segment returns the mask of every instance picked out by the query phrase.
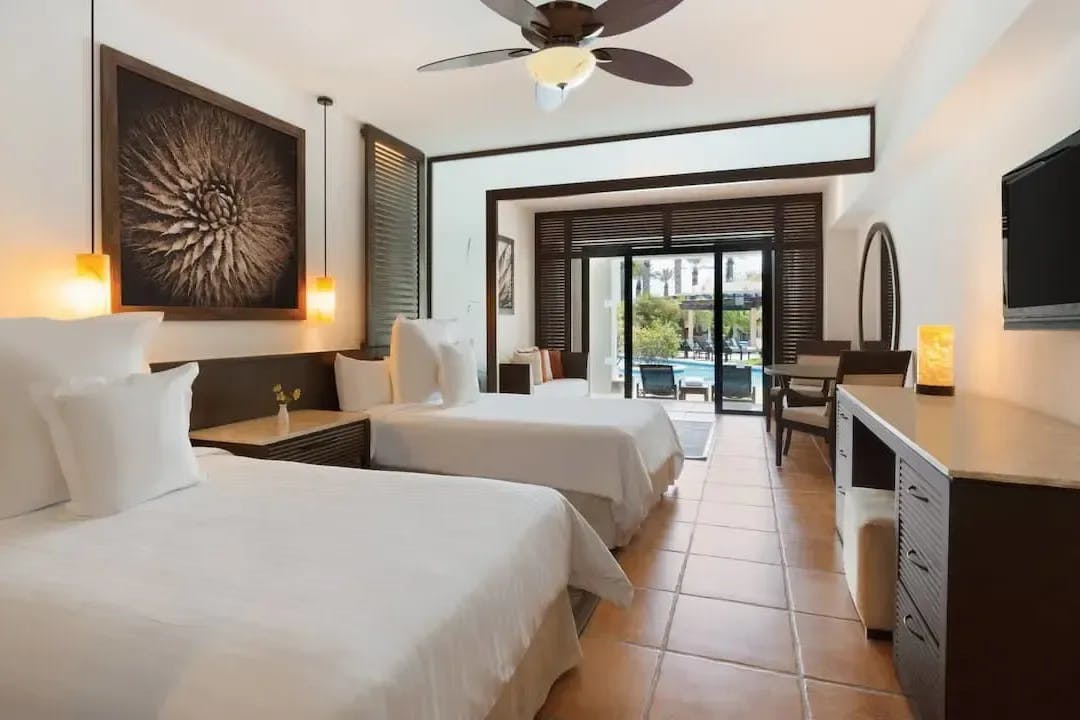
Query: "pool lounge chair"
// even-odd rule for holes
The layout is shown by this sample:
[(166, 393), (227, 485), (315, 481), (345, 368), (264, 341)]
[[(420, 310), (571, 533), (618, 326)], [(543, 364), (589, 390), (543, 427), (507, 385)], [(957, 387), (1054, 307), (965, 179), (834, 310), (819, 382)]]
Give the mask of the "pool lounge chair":
[(672, 365), (656, 364), (642, 364), (638, 366), (641, 380), (641, 384), (637, 388), (637, 398), (677, 398), (678, 389), (674, 377), (674, 369)]
[(752, 380), (752, 370), (750, 366), (740, 366), (724, 364), (722, 368), (722, 397), (726, 400), (748, 400), (752, 403), (756, 401), (756, 392)]

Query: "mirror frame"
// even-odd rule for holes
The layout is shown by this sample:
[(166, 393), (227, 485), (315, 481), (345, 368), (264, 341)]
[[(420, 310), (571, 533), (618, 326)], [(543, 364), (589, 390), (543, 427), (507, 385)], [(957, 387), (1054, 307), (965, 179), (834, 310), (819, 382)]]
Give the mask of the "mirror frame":
[(894, 305), (894, 320), (889, 349), (894, 351), (899, 348), (900, 338), (901, 300), (900, 278), (896, 252), (893, 237), (888, 225), (884, 222), (876, 222), (870, 228), (865, 238), (860, 269), (858, 309), (858, 337), (860, 349), (865, 345), (864, 332), (864, 297), (866, 278), (867, 261), (874, 237), (880, 233), (884, 245), (887, 249), (893, 275), (895, 300)]

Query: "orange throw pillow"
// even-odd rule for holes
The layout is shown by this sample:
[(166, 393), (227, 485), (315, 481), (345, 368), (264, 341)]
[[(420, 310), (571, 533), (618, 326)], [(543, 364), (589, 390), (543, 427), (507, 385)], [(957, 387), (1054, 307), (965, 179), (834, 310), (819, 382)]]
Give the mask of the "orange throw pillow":
[(557, 350), (549, 350), (549, 354), (552, 379), (561, 379), (565, 378), (565, 373), (562, 361), (562, 352)]
[(542, 365), (542, 375), (544, 383), (549, 382), (553, 379), (552, 366), (550, 358), (550, 350), (540, 350), (541, 361)]

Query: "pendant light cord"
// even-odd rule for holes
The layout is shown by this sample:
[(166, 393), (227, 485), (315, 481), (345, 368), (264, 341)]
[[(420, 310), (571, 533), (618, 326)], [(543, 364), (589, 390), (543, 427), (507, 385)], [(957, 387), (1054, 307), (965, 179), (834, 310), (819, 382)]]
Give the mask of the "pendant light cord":
[(328, 275), (327, 243), (328, 229), (328, 178), (327, 123), (328, 104), (323, 104), (324, 118), (324, 132), (323, 136), (324, 144), (324, 246), (324, 278)]
[(96, 153), (95, 143), (96, 139), (96, 98), (94, 90), (95, 80), (95, 47), (96, 43), (95, 24), (95, 0), (90, 0), (90, 107), (91, 121), (90, 144), (90, 189), (91, 223), (90, 231), (91, 239), (91, 254), (96, 252), (96, 175), (95, 171)]

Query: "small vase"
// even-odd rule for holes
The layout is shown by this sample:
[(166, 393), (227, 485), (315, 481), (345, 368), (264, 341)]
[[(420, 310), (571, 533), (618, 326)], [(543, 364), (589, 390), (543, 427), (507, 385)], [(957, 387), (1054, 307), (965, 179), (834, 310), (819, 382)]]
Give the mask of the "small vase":
[(288, 434), (290, 427), (290, 419), (287, 404), (281, 402), (277, 415), (277, 430), (280, 435)]

